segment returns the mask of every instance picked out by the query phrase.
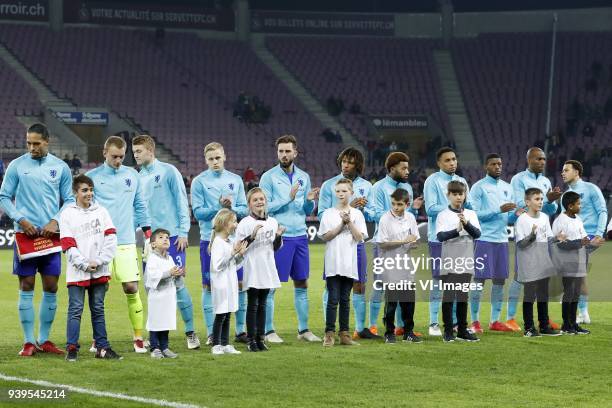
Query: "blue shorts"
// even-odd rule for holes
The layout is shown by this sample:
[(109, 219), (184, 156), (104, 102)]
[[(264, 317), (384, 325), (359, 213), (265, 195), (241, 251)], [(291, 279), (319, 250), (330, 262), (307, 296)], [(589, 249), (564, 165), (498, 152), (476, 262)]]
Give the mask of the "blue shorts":
[[(429, 253), (429, 257), (433, 259), (441, 259), (442, 243), (438, 242), (434, 242), (428, 241)], [(440, 276), (440, 261), (434, 262), (430, 260), (430, 265), (432, 273), (432, 277), (437, 278)]]
[[(357, 247), (358, 274), (358, 282), (366, 284), (367, 280), (367, 255), (365, 247), (365, 243), (359, 243)], [(323, 266), (323, 272), (322, 277), (325, 281), (325, 269)], [(376, 247), (375, 250), (376, 252)]]
[(507, 242), (498, 243), (476, 240), (475, 243), (474, 257), (475, 265), (474, 263), (475, 279), (507, 279), (509, 276), (509, 248)]
[[(172, 258), (175, 264), (180, 268), (186, 266), (186, 251), (178, 251), (176, 247), (176, 243), (178, 236), (170, 237), (170, 245), (168, 253)], [(147, 270), (146, 269), (146, 262), (142, 261), (143, 271)]]
[[(201, 264), (202, 280), (202, 284), (210, 287), (211, 283), (210, 278), (210, 262), (211, 260), (210, 255), (208, 252), (209, 241), (200, 241), (200, 256)], [(238, 281), (242, 283), (243, 277), (243, 268), (239, 268), (237, 271)]]
[(60, 276), (61, 272), (61, 252), (54, 253), (43, 256), (20, 261), (17, 252), (16, 245), (14, 248), (13, 274), (24, 277), (29, 276), (34, 276), (38, 271), (41, 275)]
[(367, 283), (367, 254), (366, 252), (365, 243), (359, 243), (357, 247), (358, 274), (358, 281), (361, 283)]
[(290, 276), (295, 281), (307, 280), (309, 276), (309, 260), (308, 237), (305, 235), (298, 237), (284, 237), (282, 246), (274, 255), (279, 278), (281, 282), (287, 282)]

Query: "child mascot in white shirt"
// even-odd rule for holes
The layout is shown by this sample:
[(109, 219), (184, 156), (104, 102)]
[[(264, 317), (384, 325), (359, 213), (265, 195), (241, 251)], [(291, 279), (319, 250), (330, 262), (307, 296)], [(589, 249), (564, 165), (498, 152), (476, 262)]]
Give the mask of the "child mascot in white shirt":
[(241, 220), (236, 230), (236, 242), (245, 241), (248, 247), (244, 254), (243, 275), (243, 286), (247, 291), (247, 326), (248, 350), (252, 352), (259, 352), (269, 350), (264, 342), (266, 313), (266, 301), (270, 289), (275, 289), (281, 286), (274, 258), (274, 252), (282, 246), (282, 235), (286, 229), (272, 217), (267, 216), (267, 202), (265, 194), (261, 188), (252, 188), (247, 195), (247, 202), (249, 209), (249, 215)]
[(213, 325), (213, 341), (212, 354), (216, 355), (227, 354), (242, 354), (229, 344), (229, 332), (231, 313), (236, 313), (239, 307), (239, 288), (237, 271), (247, 248), (247, 241), (237, 241), (233, 244), (230, 238), (234, 233), (237, 227), (237, 215), (232, 211), (225, 208), (219, 211), (214, 218), (211, 238), (208, 250), (211, 258), (210, 275), (212, 300), (215, 317)]
[(185, 269), (177, 267), (168, 252), (170, 245), (170, 234), (167, 230), (159, 228), (152, 233), (150, 240), (152, 250), (147, 259), (145, 275), (145, 287), (148, 293), (148, 313), (146, 327), (150, 334), (150, 341), (151, 357), (156, 359), (165, 358), (176, 358), (177, 354), (169, 350), (168, 330), (176, 330), (176, 293), (175, 278), (185, 276)]

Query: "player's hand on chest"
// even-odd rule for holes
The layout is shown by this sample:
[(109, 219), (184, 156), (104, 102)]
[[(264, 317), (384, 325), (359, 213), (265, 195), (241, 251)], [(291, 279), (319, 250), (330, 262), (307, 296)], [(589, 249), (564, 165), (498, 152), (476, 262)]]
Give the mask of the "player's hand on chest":
[(211, 196), (212, 199), (216, 201), (222, 198), (229, 198), (233, 202), (237, 194), (238, 188), (237, 182), (230, 180), (222, 180), (206, 184), (205, 186), (207, 191)]
[(297, 204), (303, 203), (306, 192), (305, 189), (305, 182), (303, 178), (298, 176), (293, 178), (291, 183), (288, 179), (277, 182), (274, 187), (278, 195), (282, 197), (286, 197), (292, 199), (293, 202)]

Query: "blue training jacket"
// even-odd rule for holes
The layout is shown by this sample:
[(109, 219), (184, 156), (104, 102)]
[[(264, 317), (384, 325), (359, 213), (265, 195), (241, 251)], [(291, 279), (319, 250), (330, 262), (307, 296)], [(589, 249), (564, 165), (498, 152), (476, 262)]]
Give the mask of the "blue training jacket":
[(99, 204), (107, 209), (116, 228), (118, 245), (136, 244), (135, 231), (137, 227), (150, 227), (151, 223), (143, 193), (139, 173), (133, 168), (121, 165), (117, 170), (106, 163), (86, 173), (94, 182), (94, 197)]
[[(511, 178), (511, 185), (513, 189), (514, 197), (517, 207), (527, 209), (524, 198), (525, 191), (530, 188), (538, 188), (544, 193), (544, 203), (542, 211), (549, 216), (555, 215), (558, 207), (556, 202), (549, 202), (546, 196), (546, 193), (551, 190), (551, 183), (549, 179), (540, 173), (537, 174), (532, 172), (528, 169), (517, 174)], [(511, 217), (511, 222), (517, 219), (515, 217)]]
[(142, 166), (139, 174), (141, 181), (144, 200), (147, 204), (151, 221), (151, 228), (154, 230), (158, 228), (162, 228), (167, 229), (172, 237), (176, 236), (187, 238), (190, 227), (190, 220), (189, 205), (184, 182), (182, 176), (176, 167), (168, 163), (155, 160), (147, 166)]
[(508, 242), (507, 225), (510, 212), (501, 213), (500, 208), (503, 204), (510, 203), (514, 203), (513, 191), (511, 185), (503, 180), (492, 177), (488, 175), (482, 179), (473, 184), (469, 194), (468, 201), (471, 207), (476, 213), (481, 226), (481, 235), (478, 239), (482, 241), (493, 242)]
[(579, 194), (581, 198), (581, 206), (580, 217), (583, 221), (585, 230), (588, 235), (591, 235), (603, 237), (606, 230), (607, 218), (608, 214), (607, 209), (606, 202), (600, 189), (595, 184), (581, 180), (579, 180), (572, 185), (568, 185), (567, 191), (573, 191)]
[[(293, 173), (289, 174), (284, 171), (279, 164), (264, 173), (261, 177), (259, 185), (264, 191), (268, 202), (268, 213), (277, 220), (280, 225), (287, 227), (283, 237), (297, 237), (306, 235), (306, 222), (305, 218), (313, 212), (314, 208), (314, 201), (307, 199), (307, 195), (311, 190), (311, 183), (309, 175), (304, 171), (293, 165)], [(292, 187), (295, 183), (299, 183), (299, 189), (293, 201), (290, 198), (290, 192)]]
[(196, 219), (199, 223), (201, 241), (209, 241), (211, 236), (212, 228), (212, 221), (217, 213), (222, 207), (219, 200), (222, 196), (226, 197), (230, 197), (232, 202), (231, 209), (237, 214), (237, 218), (240, 219), (248, 214), (248, 210), (243, 181), (241, 177), (224, 169), (219, 172), (208, 169), (201, 173), (192, 180), (191, 191), (192, 208)]
[(3, 210), (14, 222), (15, 231), (22, 231), (18, 223), (24, 218), (38, 228), (42, 228), (53, 219), (59, 222), (59, 214), (64, 207), (75, 202), (72, 192), (72, 178), (70, 169), (64, 161), (49, 153), (40, 159), (33, 159), (30, 153), (26, 153), (10, 162), (6, 170), (0, 191), (0, 206)]
[[(469, 186), (466, 180), (462, 177), (456, 174), (448, 174), (441, 170), (432, 174), (426, 180), (424, 186), (424, 194), (425, 208), (428, 218), (428, 242), (438, 242), (435, 229), (437, 215), (448, 207), (448, 196), (447, 188), (450, 181), (456, 180), (465, 184), (467, 188), (467, 193), (469, 196)], [(466, 196), (466, 203), (465, 208), (471, 208)]]
[[(335, 206), (337, 202), (334, 188), (338, 180), (345, 178), (342, 174), (336, 176), (327, 180), (322, 184), (319, 196), (317, 214), (319, 218), (321, 217), (323, 212), (327, 209)], [(368, 181), (359, 176), (357, 176), (353, 181), (353, 195), (350, 200), (351, 201), (356, 198), (365, 197), (370, 203), (371, 199), (370, 195), (372, 188), (372, 184)], [(371, 207), (366, 206), (362, 211), (366, 221), (372, 221), (371, 212)]]

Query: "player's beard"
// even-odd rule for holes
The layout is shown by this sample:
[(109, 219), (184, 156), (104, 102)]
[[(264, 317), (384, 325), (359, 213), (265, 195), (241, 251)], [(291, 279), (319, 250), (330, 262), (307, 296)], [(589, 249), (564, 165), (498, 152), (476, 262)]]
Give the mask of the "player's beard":
[(293, 164), (293, 160), (291, 160), (286, 163), (288, 164), (285, 164), (281, 161), (279, 161), (279, 163), (280, 167), (286, 170), (290, 169), (291, 168)]
[(398, 175), (394, 177), (391, 178), (396, 182), (399, 183), (407, 183), (408, 181), (408, 177), (404, 178), (402, 176)]

